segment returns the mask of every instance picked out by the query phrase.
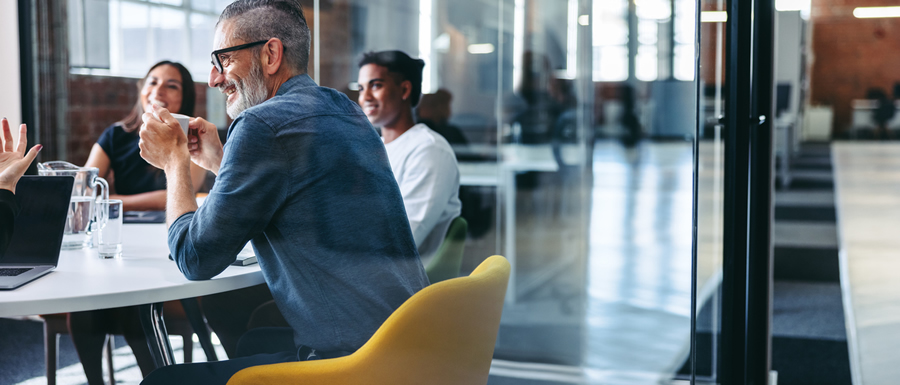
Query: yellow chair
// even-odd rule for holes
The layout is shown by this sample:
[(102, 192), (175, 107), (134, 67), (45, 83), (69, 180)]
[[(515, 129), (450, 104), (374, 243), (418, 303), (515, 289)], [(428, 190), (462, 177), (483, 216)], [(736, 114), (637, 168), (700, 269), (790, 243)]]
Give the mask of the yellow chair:
[(374, 384), (407, 385), (431, 384), (435, 385), (486, 384), (499, 326), (510, 270), (510, 264), (502, 256), (492, 256), (479, 265), (470, 276), (447, 280), (430, 285), (411, 297), (390, 316), (365, 345), (351, 355), (338, 358), (257, 366), (241, 370), (230, 379), (228, 385), (277, 384), (310, 384), (321, 385)]

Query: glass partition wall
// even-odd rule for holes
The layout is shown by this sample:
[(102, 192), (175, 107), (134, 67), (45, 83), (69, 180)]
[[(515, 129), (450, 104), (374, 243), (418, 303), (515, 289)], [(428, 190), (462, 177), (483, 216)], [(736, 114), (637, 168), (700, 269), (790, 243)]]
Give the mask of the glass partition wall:
[[(454, 147), (461, 173), (462, 214), (470, 225), (462, 274), (466, 274), (490, 254), (502, 254), (514, 265), (491, 372), (490, 384), (621, 383), (665, 383), (690, 380), (693, 185), (696, 94), (694, 40), (696, 36), (696, 6), (693, 1), (479, 0), (330, 0), (311, 4), (319, 10), (312, 22), (315, 37), (310, 72), (322, 85), (341, 90), (356, 100), (358, 61), (364, 52), (398, 49), (426, 61), (422, 100), (417, 116), (446, 137)], [(713, 148), (704, 144), (702, 159), (712, 161)], [(712, 173), (704, 189), (716, 183)], [(703, 271), (704, 283), (713, 273)], [(716, 253), (704, 245), (703, 253)]]
[[(725, 11), (725, 0), (301, 0), (314, 37), (308, 73), (321, 85), (334, 88), (357, 100), (358, 60), (367, 51), (400, 50), (425, 61), (423, 95), (416, 117), (446, 137), (454, 148), (461, 174), (462, 215), (469, 223), (462, 274), (467, 274), (491, 254), (505, 255), (513, 266), (489, 384), (608, 384), (678, 383), (692, 379), (715, 382), (720, 317), (723, 243), (724, 131), (718, 119), (724, 112), (724, 23), (699, 22), (700, 11)], [(197, 81), (204, 82), (210, 69), (204, 67), (217, 14), (228, 4), (228, 0), (36, 0), (31, 8), (36, 19), (54, 22), (34, 24), (36, 95), (36, 134), (45, 146), (41, 161), (62, 159), (81, 164), (104, 127), (124, 117), (133, 102), (135, 76), (158, 60), (169, 59), (186, 63)], [(198, 114), (226, 128), (222, 95), (198, 83)], [(159, 41), (170, 35), (186, 36), (177, 47), (162, 47)], [(692, 361), (692, 331), (696, 342)]]
[(699, 27), (700, 53), (698, 79), (698, 137), (696, 141), (696, 253), (695, 257), (696, 281), (696, 312), (693, 370), (698, 383), (716, 384), (719, 361), (719, 337), (721, 332), (722, 302), (721, 285), (722, 281), (724, 213), (723, 209), (725, 145), (724, 138), (724, 123), (721, 119), (725, 113), (725, 23), (727, 18), (724, 0), (700, 0), (701, 13)]

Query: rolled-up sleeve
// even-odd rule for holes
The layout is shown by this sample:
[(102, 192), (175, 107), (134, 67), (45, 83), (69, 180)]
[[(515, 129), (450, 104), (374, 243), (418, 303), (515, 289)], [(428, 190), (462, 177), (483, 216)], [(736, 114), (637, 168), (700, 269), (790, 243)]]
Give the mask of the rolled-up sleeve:
[(226, 144), (221, 169), (214, 186), (200, 208), (195, 212), (183, 214), (169, 227), (168, 240), (170, 251), (180, 270), (190, 280), (210, 279), (225, 270), (248, 241), (262, 233), (287, 197), (290, 184), (290, 175), (280, 175), (278, 170), (285, 170), (286, 153), (280, 144), (274, 130), (254, 115), (245, 113), (234, 122)]

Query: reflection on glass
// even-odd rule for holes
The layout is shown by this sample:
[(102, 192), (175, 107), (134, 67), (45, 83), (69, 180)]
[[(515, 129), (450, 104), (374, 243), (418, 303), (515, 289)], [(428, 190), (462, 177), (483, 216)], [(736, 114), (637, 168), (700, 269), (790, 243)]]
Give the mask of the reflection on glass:
[[(724, 112), (723, 86), (724, 82), (724, 22), (703, 22), (700, 31), (700, 71), (698, 75), (701, 92), (698, 111), (700, 136), (697, 140), (697, 188), (696, 193), (697, 217), (696, 262), (697, 268), (696, 285), (696, 349), (694, 353), (697, 380), (706, 383), (715, 383), (718, 364), (718, 350), (717, 337), (720, 331), (722, 262), (724, 167), (724, 145), (721, 126), (717, 120)], [(702, 11), (724, 11), (724, 0), (702, 0), (700, 6)]]

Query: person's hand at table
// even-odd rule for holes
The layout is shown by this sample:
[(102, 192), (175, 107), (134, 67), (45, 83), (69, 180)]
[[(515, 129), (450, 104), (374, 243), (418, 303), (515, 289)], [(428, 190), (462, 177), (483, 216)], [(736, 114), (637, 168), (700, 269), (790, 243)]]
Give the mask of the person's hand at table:
[(216, 126), (200, 117), (190, 119), (189, 124), (188, 147), (192, 161), (201, 167), (212, 172), (217, 175), (220, 167), (223, 154), (223, 146), (219, 137)]
[(151, 112), (147, 112), (142, 115), (143, 122), (139, 134), (140, 138), (139, 145), (141, 157), (150, 164), (160, 169), (168, 171), (168, 167), (189, 166), (190, 160), (190, 154), (187, 147), (187, 139), (179, 123), (168, 110), (153, 104)]
[(42, 145), (35, 145), (26, 154), (25, 150), (27, 146), (27, 128), (25, 124), (20, 125), (18, 139), (14, 147), (8, 120), (3, 117), (2, 122), (2, 145), (0, 149), (0, 189), (5, 189), (15, 193), (15, 187), (18, 181), (24, 174), (31, 163), (42, 148)]
[(166, 198), (166, 212), (167, 224), (170, 225), (181, 216), (186, 213), (196, 211), (198, 207), (194, 195), (193, 183), (191, 179), (191, 156), (188, 150), (187, 138), (179, 123), (166, 109), (153, 104), (151, 112), (143, 113), (139, 145), (141, 157), (150, 164), (165, 171), (167, 181)]

